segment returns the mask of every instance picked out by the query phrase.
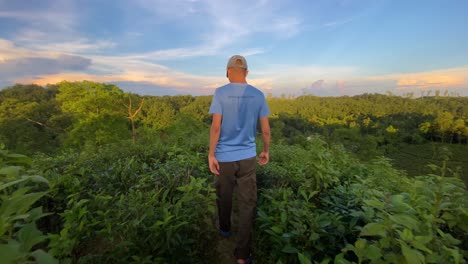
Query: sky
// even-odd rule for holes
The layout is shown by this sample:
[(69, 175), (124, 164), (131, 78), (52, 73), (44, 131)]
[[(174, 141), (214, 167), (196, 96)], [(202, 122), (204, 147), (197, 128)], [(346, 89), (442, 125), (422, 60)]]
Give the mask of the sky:
[(238, 54), (245, 56), (249, 66), (248, 82), (268, 94), (294, 96), (309, 94), (320, 96), (349, 96), (366, 93), (375, 93), (418, 96), (434, 94), (436, 90), (455, 96), (468, 96), (468, 1), (464, 0), (313, 0), (239, 0), (233, 1), (209, 0), (0, 0), (0, 89), (17, 83), (46, 85), (60, 82), (88, 80), (115, 84), (123, 90), (144, 95), (174, 95), (178, 94), (209, 95), (218, 87), (228, 83), (225, 73), (227, 61), (231, 55)]

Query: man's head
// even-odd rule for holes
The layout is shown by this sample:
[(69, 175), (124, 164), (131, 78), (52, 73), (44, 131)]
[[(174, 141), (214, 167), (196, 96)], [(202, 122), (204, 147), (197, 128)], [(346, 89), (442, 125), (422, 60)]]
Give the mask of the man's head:
[(246, 82), (245, 79), (248, 73), (248, 68), (246, 60), (243, 56), (237, 55), (233, 55), (229, 60), (227, 64), (226, 71), (226, 77), (228, 77), (231, 82)]

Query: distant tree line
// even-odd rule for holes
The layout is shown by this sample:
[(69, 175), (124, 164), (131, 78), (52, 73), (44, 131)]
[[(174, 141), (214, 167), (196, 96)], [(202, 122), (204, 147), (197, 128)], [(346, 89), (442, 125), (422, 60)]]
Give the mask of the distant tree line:
[[(208, 111), (212, 96), (145, 96), (124, 92), (115, 85), (87, 81), (77, 82), (64, 81), (55, 85), (42, 86), (34, 85), (16, 85), (0, 90), (0, 140), (8, 149), (23, 153), (40, 152), (52, 152), (65, 148), (97, 147), (122, 140), (143, 140), (149, 137), (163, 137), (173, 132), (190, 128), (188, 124), (197, 129), (206, 129), (211, 121)], [(273, 140), (284, 143), (299, 144), (314, 134), (319, 134), (332, 141), (339, 141), (352, 151), (364, 145), (371, 146), (392, 146), (399, 142), (418, 144), (430, 141), (450, 143), (467, 144), (468, 134), (468, 97), (427, 96), (418, 98), (376, 94), (364, 94), (359, 96), (321, 97), (306, 95), (295, 98), (279, 98), (268, 96), (267, 100), (271, 111), (271, 117)]]

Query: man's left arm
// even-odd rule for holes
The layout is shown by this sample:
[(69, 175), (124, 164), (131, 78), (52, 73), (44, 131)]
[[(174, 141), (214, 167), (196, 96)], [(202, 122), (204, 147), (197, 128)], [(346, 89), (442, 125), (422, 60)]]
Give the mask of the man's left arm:
[(215, 156), (215, 150), (219, 140), (220, 133), (221, 127), (222, 115), (220, 114), (213, 114), (212, 117), (212, 124), (210, 130), (210, 142), (208, 158), (210, 171), (215, 175), (219, 175), (219, 164)]

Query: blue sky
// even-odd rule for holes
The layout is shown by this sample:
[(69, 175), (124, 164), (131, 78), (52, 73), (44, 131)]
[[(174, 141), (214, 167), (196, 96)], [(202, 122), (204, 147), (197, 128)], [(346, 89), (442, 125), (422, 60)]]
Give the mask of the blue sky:
[(366, 93), (382, 93), (405, 94), (412, 92), (417, 96), (438, 90), (468, 97), (468, 1), (462, 0), (445, 1), (351, 0), (294, 1), (272, 0), (251, 1), (193, 0), (137, 0), (131, 1), (79, 0), (44, 0), (40, 1), (18, 0), (0, 0), (0, 88), (17, 83), (36, 83), (42, 85), (68, 80), (72, 81), (87, 80), (114, 83), (126, 91), (152, 95), (191, 94), (195, 95), (212, 94), (215, 88), (226, 83), (225, 66), (228, 58), (234, 54), (245, 55), (249, 64), (248, 81), (266, 93), (291, 95), (312, 94), (322, 96), (352, 95)]

